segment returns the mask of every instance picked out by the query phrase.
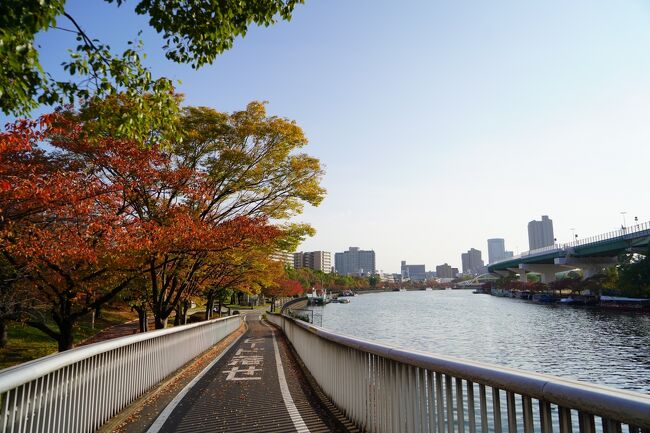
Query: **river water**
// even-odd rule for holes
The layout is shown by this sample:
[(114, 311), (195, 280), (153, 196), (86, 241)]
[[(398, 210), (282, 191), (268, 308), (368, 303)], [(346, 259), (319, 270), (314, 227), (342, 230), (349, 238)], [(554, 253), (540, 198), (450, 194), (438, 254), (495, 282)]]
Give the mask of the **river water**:
[(467, 290), (390, 292), (367, 294), (354, 297), (349, 304), (329, 304), (324, 307), (314, 307), (316, 315), (322, 314), (322, 326), (334, 331), (403, 347), (504, 365), (521, 369), (571, 378), (650, 394), (650, 315), (635, 313), (539, 304), (521, 300), (473, 294)]

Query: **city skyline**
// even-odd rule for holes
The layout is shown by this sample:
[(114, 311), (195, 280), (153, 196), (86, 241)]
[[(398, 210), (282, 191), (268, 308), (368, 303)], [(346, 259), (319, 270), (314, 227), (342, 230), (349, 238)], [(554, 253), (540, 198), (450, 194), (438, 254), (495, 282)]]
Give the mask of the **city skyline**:
[[(463, 257), (469, 253), (478, 254), (478, 259), (483, 264), (475, 266), (466, 266), (470, 273), (477, 273), (473, 271), (485, 270), (488, 264), (494, 261), (488, 260), (492, 241), (499, 241), (496, 249), (501, 255), (495, 261), (516, 255), (529, 250), (528, 248), (514, 252), (505, 248), (506, 239), (500, 238), (490, 238), (485, 240), (487, 247), (487, 257), (482, 256), (483, 251), (472, 247), (465, 252), (460, 253), (460, 266), (452, 266), (463, 271)], [(571, 236), (564, 240), (558, 239), (556, 243), (560, 244), (573, 242), (573, 241), (620, 229), (623, 227), (631, 227), (639, 223), (646, 222), (633, 215), (629, 221), (625, 221), (620, 226), (616, 227), (596, 233), (586, 233), (581, 236), (576, 233), (575, 229), (571, 229)], [(390, 267), (385, 268), (376, 265), (374, 270), (392, 274), (404, 274), (404, 270), (411, 266), (423, 266), (429, 269), (434, 269), (442, 263), (447, 264), (450, 262), (455, 263), (453, 259), (445, 260), (438, 262), (427, 262), (419, 260), (425, 264), (419, 265), (407, 265), (405, 260), (400, 260), (400, 264), (397, 268), (397, 271)], [(527, 229), (528, 242), (530, 242), (531, 233), (530, 228), (531, 223), (543, 223), (550, 224), (550, 234), (546, 232), (546, 237), (554, 241), (557, 239), (553, 237), (553, 220), (549, 219), (548, 215), (542, 215), (541, 221), (532, 220), (526, 225)], [(371, 251), (376, 254), (374, 247)], [(475, 244), (479, 244), (478, 240)]]
[[(147, 26), (146, 18), (132, 13), (132, 7), (70, 0), (65, 8), (94, 36), (122, 51), (125, 38), (137, 38), (137, 29), (142, 28), (147, 60), (156, 75), (182, 81), (177, 87), (188, 105), (210, 106), (223, 111), (241, 110), (252, 100), (268, 101), (268, 113), (292, 119), (303, 128), (310, 142), (303, 150), (321, 160), (327, 171), (322, 183), (329, 193), (318, 208), (307, 207), (295, 220), (310, 223), (318, 232), (298, 249), (339, 251), (349, 245), (364, 245), (377, 251), (377, 268), (398, 273), (401, 260), (433, 266), (444, 262), (460, 267), (460, 253), (473, 247), (484, 250), (486, 238), (503, 238), (514, 255), (528, 249), (526, 223), (544, 214), (553, 216), (555, 237), (561, 242), (613, 230), (623, 225), (623, 211), (629, 225), (636, 215), (641, 222), (650, 220), (645, 174), (650, 156), (650, 57), (650, 4), (637, 0), (621, 3), (590, 1), (527, 3), (505, 0), (471, 5), (448, 1), (413, 1), (403, 9), (390, 2), (308, 2), (295, 10), (294, 19), (266, 28), (252, 28), (212, 65), (196, 70), (164, 60), (160, 37)], [(51, 30), (35, 38), (43, 48), (42, 64), (55, 70), (65, 58), (65, 49), (77, 45), (72, 35)], [(576, 193), (574, 187), (585, 180), (590, 184)]]

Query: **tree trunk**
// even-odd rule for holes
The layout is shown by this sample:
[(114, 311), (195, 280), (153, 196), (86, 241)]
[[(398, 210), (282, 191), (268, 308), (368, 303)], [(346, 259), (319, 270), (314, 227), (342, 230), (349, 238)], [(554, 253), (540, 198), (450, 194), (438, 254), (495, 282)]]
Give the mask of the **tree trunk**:
[(179, 303), (175, 308), (175, 315), (173, 324), (174, 326), (178, 326), (182, 324), (181, 320), (182, 314), (182, 303)]
[(148, 320), (146, 308), (143, 304), (143, 306), (137, 306), (132, 308), (138, 313), (139, 332), (147, 332), (148, 330)]
[(6, 347), (8, 338), (7, 333), (7, 325), (5, 321), (4, 320), (0, 320), (0, 348), (2, 348)]
[(58, 343), (58, 347), (59, 353), (73, 348), (73, 323), (69, 321), (62, 321), (59, 324), (59, 329), (60, 333), (57, 339)]
[(167, 326), (167, 322), (168, 318), (167, 317), (163, 318), (158, 316), (155, 316), (154, 319), (154, 323), (155, 329), (165, 329)]
[(181, 308), (182, 314), (182, 324), (187, 324), (188, 320), (188, 316), (189, 310), (191, 307), (191, 302), (189, 301), (184, 301)]
[(99, 319), (102, 318), (101, 309), (101, 305), (97, 305), (95, 308), (95, 319)]
[(211, 319), (213, 311), (212, 312), (214, 305), (214, 292), (215, 291), (211, 290), (207, 293), (207, 296), (206, 309), (205, 320), (207, 320)]

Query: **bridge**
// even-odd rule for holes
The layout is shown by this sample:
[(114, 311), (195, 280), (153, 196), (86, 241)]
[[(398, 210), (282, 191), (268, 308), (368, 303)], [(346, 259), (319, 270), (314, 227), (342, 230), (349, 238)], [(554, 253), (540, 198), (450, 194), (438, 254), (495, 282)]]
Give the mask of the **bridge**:
[[(470, 433), (581, 433), (644, 433), (650, 431), (650, 396), (542, 374), (436, 354), (409, 350), (343, 335), (283, 315), (267, 314), (266, 321), (253, 314), (219, 319), (124, 337), (73, 349), (0, 371), (0, 432), (76, 432), (113, 431), (110, 422), (136, 404), (147, 404), (153, 389), (175, 382), (180, 368), (180, 380), (189, 380), (156, 415), (147, 414), (127, 419), (127, 432), (287, 432)], [(190, 374), (206, 355), (210, 363)]]
[(541, 274), (541, 279), (543, 283), (554, 281), (557, 273), (577, 269), (582, 270), (584, 279), (599, 273), (606, 267), (617, 265), (620, 254), (625, 253), (646, 253), (649, 247), (650, 239), (650, 221), (617, 230), (563, 244), (557, 244), (525, 252), (519, 255), (488, 264), (487, 268), (489, 272), (505, 275), (514, 273), (519, 274), (522, 281), (526, 281), (526, 274), (530, 272)]
[(468, 280), (466, 280), (456, 283), (455, 286), (457, 288), (472, 288), (481, 287), (485, 283), (494, 281), (498, 279), (493, 273), (485, 273), (476, 276)]

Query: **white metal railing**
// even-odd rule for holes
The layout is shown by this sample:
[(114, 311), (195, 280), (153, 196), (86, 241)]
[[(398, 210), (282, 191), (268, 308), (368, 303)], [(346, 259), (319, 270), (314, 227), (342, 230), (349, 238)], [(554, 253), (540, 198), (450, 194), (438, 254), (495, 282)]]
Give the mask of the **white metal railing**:
[(573, 248), (593, 244), (595, 245), (602, 242), (606, 242), (617, 239), (633, 239), (641, 236), (650, 235), (650, 222), (643, 222), (645, 223), (636, 224), (613, 231), (585, 238), (575, 240), (571, 242), (559, 244), (555, 244), (540, 248), (523, 252), (515, 256), (502, 259), (488, 264), (488, 266), (532, 256), (543, 254), (554, 251), (564, 251)]
[(81, 347), (35, 360), (0, 371), (0, 432), (91, 432), (177, 369), (240, 327), (240, 316), (231, 317), (128, 336)]
[(570, 433), (577, 430), (582, 433), (621, 433), (623, 425), (631, 433), (647, 432), (650, 427), (650, 396), (596, 385), (479, 362), (403, 349), (338, 334), (284, 316), (268, 315), (267, 319), (282, 329), (309, 371), (328, 397), (361, 429), (368, 432), (489, 433), (517, 433)]

